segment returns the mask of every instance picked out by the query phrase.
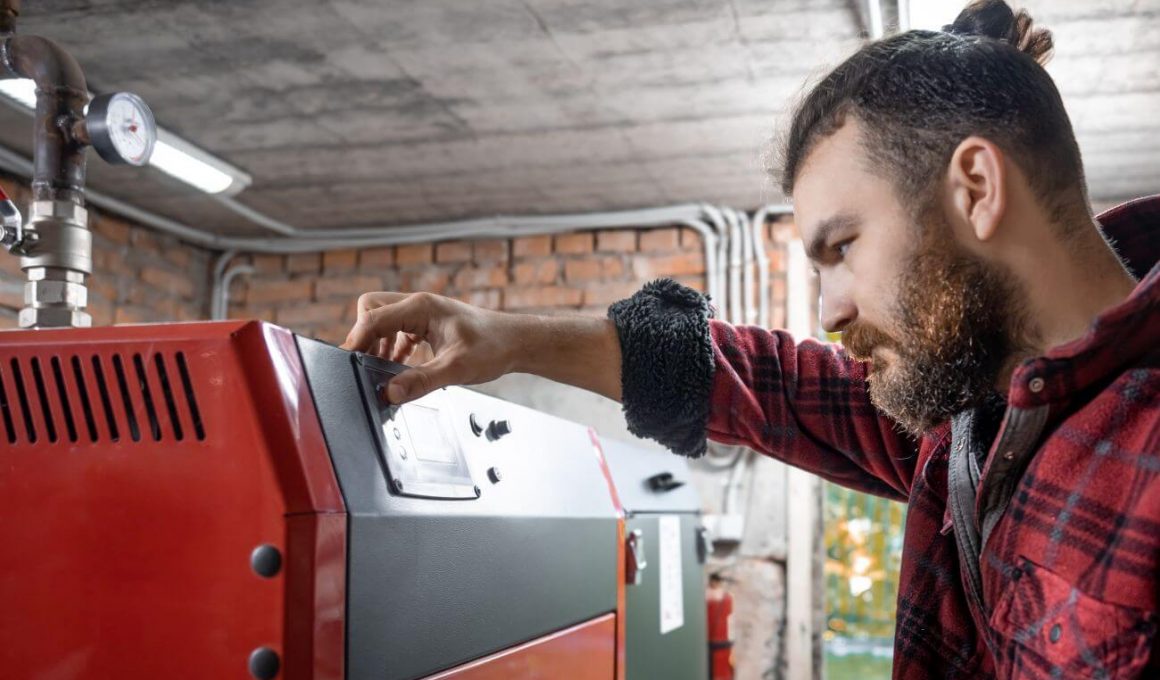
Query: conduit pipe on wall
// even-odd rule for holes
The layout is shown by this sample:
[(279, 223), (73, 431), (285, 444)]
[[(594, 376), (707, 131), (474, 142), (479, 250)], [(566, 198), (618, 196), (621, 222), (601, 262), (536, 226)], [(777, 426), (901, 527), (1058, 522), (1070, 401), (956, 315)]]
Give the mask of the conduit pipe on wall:
[(717, 308), (719, 315), (728, 316), (727, 296), (728, 284), (728, 259), (727, 255), (729, 240), (729, 227), (721, 210), (715, 206), (708, 204), (701, 204), (701, 208), (710, 225), (715, 229), (717, 236), (716, 246), (712, 252), (706, 251), (706, 259), (712, 257), (716, 271), (713, 284), (719, 293), (714, 299), (714, 304)]
[(742, 250), (743, 246), (742, 229), (738, 213), (730, 209), (725, 209), (725, 215), (730, 228), (729, 255), (729, 322), (736, 324), (742, 323), (743, 312), (742, 307)]
[(216, 309), (211, 309), (211, 320), (224, 320), (229, 316), (230, 286), (235, 278), (240, 275), (251, 275), (254, 271), (254, 266), (242, 264), (231, 268), (223, 274), (219, 282), (215, 282), (215, 297), (211, 302), (211, 306), (216, 306)]
[[(288, 254), (428, 242), (449, 239), (492, 237), (501, 238), (548, 234), (588, 229), (665, 227), (676, 224), (696, 230), (702, 237), (706, 261), (707, 291), (724, 312), (726, 300), (724, 246), (729, 231), (719, 210), (711, 206), (691, 204), (641, 210), (534, 217), (499, 217), (434, 224), (335, 230), (294, 230), (294, 235), (278, 238), (244, 238), (216, 235), (140, 208), (90, 189), (86, 194), (89, 202), (198, 246), (216, 250), (271, 254)], [(13, 151), (0, 147), (0, 168), (28, 177), (33, 171), (32, 162)], [(261, 218), (267, 223), (277, 222), (237, 203), (248, 218)]]
[(751, 223), (758, 268), (758, 324), (763, 328), (769, 328), (771, 323), (770, 296), (770, 263), (765, 246), (765, 228), (768, 217), (774, 215), (783, 215), (792, 214), (792, 207), (785, 204), (766, 204), (756, 211)]
[[(292, 235), (279, 238), (244, 238), (216, 235), (148, 211), (90, 189), (86, 193), (89, 202), (196, 245), (217, 250), (272, 254), (288, 254), (428, 242), (449, 239), (476, 238), (510, 238), (590, 229), (666, 227), (676, 224), (694, 229), (701, 235), (705, 252), (707, 291), (721, 312), (733, 322), (741, 322), (738, 295), (741, 279), (729, 273), (741, 263), (743, 220), (738, 214), (706, 204), (690, 204), (640, 210), (533, 217), (524, 216), (487, 218), (444, 223), (390, 227), (329, 230), (299, 230), (271, 219), (226, 197), (217, 200), (237, 206), (239, 214), (264, 225)], [(0, 146), (0, 168), (29, 177), (33, 172), (32, 162), (20, 155)], [(762, 210), (789, 211), (787, 206), (768, 206)], [(216, 272), (215, 283), (219, 283), (225, 267)]]

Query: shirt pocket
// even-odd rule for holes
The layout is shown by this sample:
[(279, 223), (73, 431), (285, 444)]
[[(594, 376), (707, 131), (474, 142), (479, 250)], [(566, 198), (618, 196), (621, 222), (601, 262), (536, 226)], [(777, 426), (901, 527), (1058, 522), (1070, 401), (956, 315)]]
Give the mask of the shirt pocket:
[(998, 678), (1014, 680), (1033, 680), (1041, 678), (1099, 678), (1110, 680), (1132, 677), (1146, 665), (1156, 629), (1156, 616), (1153, 612), (1105, 602), (1080, 591), (1072, 583), (1048, 569), (1024, 558), (1016, 578), (1004, 589), (991, 616), (990, 624), (996, 643)]

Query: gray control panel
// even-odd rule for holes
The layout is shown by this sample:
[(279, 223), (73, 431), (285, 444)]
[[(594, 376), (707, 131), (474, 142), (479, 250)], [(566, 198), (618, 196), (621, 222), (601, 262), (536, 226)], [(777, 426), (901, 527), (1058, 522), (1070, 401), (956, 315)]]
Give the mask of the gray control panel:
[(450, 402), (443, 390), (437, 390), (421, 398), (398, 407), (389, 404), (384, 397), (386, 385), (395, 374), (394, 365), (371, 356), (356, 354), (354, 358), (355, 369), (363, 388), (363, 401), (378, 441), (378, 452), (392, 489), (395, 493), (414, 497), (471, 500), (479, 497), (480, 491), (468, 466)]

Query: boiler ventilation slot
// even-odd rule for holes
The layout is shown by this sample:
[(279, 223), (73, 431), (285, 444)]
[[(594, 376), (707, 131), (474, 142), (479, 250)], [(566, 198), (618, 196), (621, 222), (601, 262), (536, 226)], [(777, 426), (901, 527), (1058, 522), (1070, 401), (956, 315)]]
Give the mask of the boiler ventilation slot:
[(162, 441), (165, 437), (179, 442), (193, 437), (200, 441), (207, 437), (184, 353), (178, 352), (172, 355), (154, 354), (44, 356), (0, 361), (0, 440), (10, 444), (66, 441), (76, 443)]

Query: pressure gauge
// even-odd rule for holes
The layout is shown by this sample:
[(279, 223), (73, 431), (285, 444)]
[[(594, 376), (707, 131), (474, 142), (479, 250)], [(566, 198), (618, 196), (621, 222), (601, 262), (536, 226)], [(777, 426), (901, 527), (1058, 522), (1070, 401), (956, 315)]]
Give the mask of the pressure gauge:
[(141, 98), (131, 93), (120, 92), (96, 96), (90, 104), (85, 119), (85, 125), (91, 144), (100, 156), (108, 163), (142, 166), (148, 163), (155, 145), (157, 134), (156, 126), (152, 112)]

